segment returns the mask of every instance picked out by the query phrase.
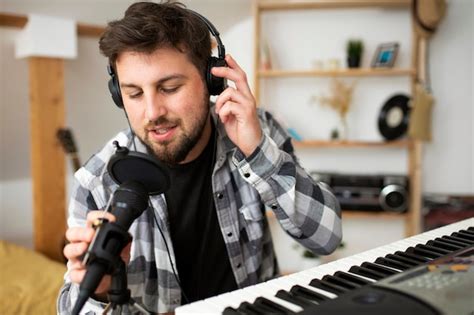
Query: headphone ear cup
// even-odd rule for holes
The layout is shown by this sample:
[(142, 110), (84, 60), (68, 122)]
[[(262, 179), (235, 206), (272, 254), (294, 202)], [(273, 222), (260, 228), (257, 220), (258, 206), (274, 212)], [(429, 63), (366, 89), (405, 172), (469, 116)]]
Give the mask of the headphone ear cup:
[(117, 107), (121, 108), (122, 109), (124, 107), (119, 84), (118, 80), (116, 78), (115, 74), (111, 74), (111, 78), (108, 82), (108, 87), (113, 100)]
[(226, 61), (222, 58), (215, 57), (211, 56), (208, 63), (206, 74), (206, 82), (209, 94), (211, 95), (218, 95), (223, 92), (227, 85), (226, 79), (220, 77), (214, 76), (211, 72), (212, 67), (220, 67), (227, 66)]

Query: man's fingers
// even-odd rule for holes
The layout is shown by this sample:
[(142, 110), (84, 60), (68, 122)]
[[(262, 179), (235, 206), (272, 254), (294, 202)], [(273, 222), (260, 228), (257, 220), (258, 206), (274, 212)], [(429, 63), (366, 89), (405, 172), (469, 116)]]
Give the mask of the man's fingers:
[(70, 242), (72, 243), (77, 242), (91, 242), (95, 233), (95, 230), (90, 227), (85, 228), (83, 227), (71, 227), (73, 228), (69, 228), (66, 232), (66, 239)]
[(64, 255), (67, 259), (71, 259), (78, 258), (83, 255), (86, 251), (88, 247), (89, 243), (85, 242), (77, 242), (73, 243), (69, 243), (69, 244), (65, 246), (63, 251)]
[(98, 211), (89, 211), (87, 215), (87, 222), (89, 226), (91, 226), (96, 223), (99, 219), (106, 219), (112, 222), (116, 221), (115, 220), (115, 216), (108, 212), (105, 212), (101, 210), (96, 210)]

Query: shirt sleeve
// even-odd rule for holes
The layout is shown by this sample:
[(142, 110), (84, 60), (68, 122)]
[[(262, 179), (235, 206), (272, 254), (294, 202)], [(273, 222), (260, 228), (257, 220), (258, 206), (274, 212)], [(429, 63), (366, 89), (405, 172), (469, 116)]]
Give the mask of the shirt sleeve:
[[(81, 184), (77, 177), (77, 172), (76, 174), (76, 178), (74, 182), (71, 199), (69, 205), (68, 227), (85, 226), (87, 213), (91, 209), (98, 209), (91, 192)], [(69, 262), (67, 265), (67, 270), (64, 276), (64, 283), (60, 290), (57, 302), (57, 311), (59, 315), (71, 314), (73, 308), (77, 299), (79, 291), (79, 285), (72, 283), (69, 277), (70, 267)], [(89, 298), (79, 314), (86, 314), (90, 315), (95, 314), (102, 314), (106, 304)]]
[(334, 195), (322, 184), (315, 181), (300, 165), (295, 155), (291, 140), (286, 132), (272, 117), (270, 113), (259, 110), (260, 121), (264, 135), (260, 144), (252, 154), (246, 158), (242, 151), (236, 150), (233, 156), (233, 161), (242, 177), (257, 190), (264, 204), (273, 211), (280, 224), (287, 233), (297, 241), (316, 254), (328, 254), (335, 250), (341, 241), (342, 237), (341, 218), (341, 212), (339, 204)]

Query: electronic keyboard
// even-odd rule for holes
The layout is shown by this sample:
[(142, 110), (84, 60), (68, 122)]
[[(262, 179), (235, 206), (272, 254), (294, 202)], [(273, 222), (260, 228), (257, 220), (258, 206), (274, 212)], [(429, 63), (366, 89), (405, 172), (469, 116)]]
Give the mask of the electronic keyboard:
[[(342, 305), (342, 299), (354, 295), (366, 296), (366, 300), (373, 302), (377, 295), (366, 290), (377, 287), (378, 291), (383, 287), (383, 283), (397, 277), (412, 273), (427, 266), (432, 263), (456, 253), (471, 249), (471, 259), (474, 245), (474, 217), (411, 237), (351, 256), (303, 271), (274, 279), (258, 284), (179, 307), (175, 311), (176, 315), (191, 314), (249, 314), (253, 315), (264, 314), (331, 314), (327, 309), (332, 305)], [(400, 301), (400, 297), (394, 297), (395, 309), (402, 305), (408, 306), (407, 301)], [(431, 313), (425, 313), (421, 312), (416, 314), (446, 314), (431, 307)], [(472, 264), (468, 274), (472, 277), (474, 268)], [(371, 314), (365, 309), (359, 314)], [(429, 307), (429, 303), (425, 301), (424, 305)], [(350, 314), (358, 314), (356, 310)], [(474, 291), (470, 291), (471, 298)], [(383, 298), (387, 301), (392, 298)], [(353, 296), (350, 301), (355, 301)], [(374, 314), (380, 313), (379, 309)], [(384, 311), (385, 315), (391, 314)], [(386, 284), (384, 290), (388, 290)]]

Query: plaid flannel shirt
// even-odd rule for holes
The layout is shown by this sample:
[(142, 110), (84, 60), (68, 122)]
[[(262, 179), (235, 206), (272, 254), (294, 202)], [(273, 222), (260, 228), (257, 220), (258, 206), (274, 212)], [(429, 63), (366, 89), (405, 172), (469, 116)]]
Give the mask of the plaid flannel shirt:
[[(333, 194), (311, 178), (299, 164), (294, 154), (290, 137), (268, 112), (258, 108), (258, 113), (263, 134), (261, 144), (250, 157), (246, 158), (227, 136), (223, 125), (212, 115), (218, 130), (216, 159), (212, 179), (212, 186), (218, 219), (227, 249), (228, 256), (238, 287), (244, 287), (268, 280), (278, 275), (278, 268), (265, 211), (273, 211), (282, 228), (293, 238), (316, 254), (328, 254), (338, 246), (342, 237), (340, 207)], [(153, 210), (166, 239), (174, 266), (176, 262), (169, 230), (166, 202), (163, 194), (150, 197), (152, 206), (133, 222), (129, 230), (133, 237), (130, 261), (127, 268), (128, 285), (135, 300), (152, 312), (168, 312), (181, 305), (181, 292), (173, 274), (164, 242), (161, 235), (153, 222)], [(112, 142), (116, 140), (131, 149), (131, 131), (120, 133), (106, 144), (104, 148), (90, 159), (75, 175), (75, 185), (69, 207), (68, 226), (85, 226), (87, 212), (91, 209), (104, 209), (112, 193), (117, 187), (106, 170), (108, 160), (114, 153)], [(71, 283), (67, 273), (58, 300), (58, 313), (69, 314), (76, 300), (79, 286)], [(106, 304), (90, 299), (83, 308), (82, 314), (101, 313)], [(137, 138), (137, 151), (146, 152), (145, 146)], [(122, 311), (127, 312), (126, 306)]]

